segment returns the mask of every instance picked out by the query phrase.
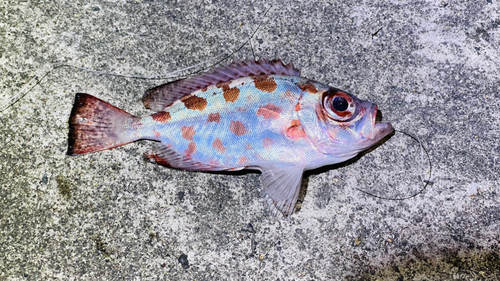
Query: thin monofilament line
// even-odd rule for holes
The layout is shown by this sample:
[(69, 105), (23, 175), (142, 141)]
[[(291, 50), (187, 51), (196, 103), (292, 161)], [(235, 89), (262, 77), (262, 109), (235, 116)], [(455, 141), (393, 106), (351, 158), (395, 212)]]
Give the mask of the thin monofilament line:
[(421, 150), (421, 163), (423, 166), (423, 151), (427, 155), (429, 168), (428, 179), (424, 181), (424, 186), (417, 192), (416, 193), (406, 197), (396, 198), (386, 197), (374, 194), (364, 190), (354, 187), (355, 189), (373, 197), (381, 199), (390, 200), (394, 200), (399, 201), (409, 199), (414, 197), (424, 192), (427, 188), (430, 182), (431, 177), (432, 173), (432, 164), (429, 153), (420, 140), (416, 137), (410, 134), (403, 131), (395, 130), (396, 133), (400, 133), (405, 135), (413, 139), (419, 143)]
[[(231, 57), (242, 49), (255, 35), (262, 25), (265, 19), (263, 19), (247, 40), (231, 53), (225, 53), (191, 66), (171, 72), (162, 74), (152, 75), (138, 75), (114, 73), (85, 67), (77, 66), (64, 63), (53, 63), (38, 70), (36, 75), (21, 88), (18, 93), (11, 97), (4, 105), (0, 106), (0, 113), (1, 113), (16, 103), (31, 91), (35, 87), (40, 84), (43, 79), (55, 70), (62, 67), (67, 67), (85, 71), (87, 71), (101, 75), (107, 75), (128, 78), (150, 80), (159, 80), (173, 78), (179, 78), (183, 76), (187, 76), (199, 73), (207, 69), (212, 68)], [(182, 75), (180, 74), (197, 67), (201, 68), (197, 71), (196, 71)], [(264, 18), (272, 7), (271, 5), (264, 13), (262, 17)], [(212, 64), (209, 63), (217, 59), (219, 60)], [(199, 67), (207, 64), (207, 67)], [(222, 59), (218, 59), (222, 57)]]
[[(232, 56), (236, 53), (240, 51), (255, 35), (262, 25), (264, 21), (263, 19), (260, 23), (249, 38), (238, 48), (227, 56), (227, 57), (218, 61), (214, 64), (209, 67), (213, 67), (217, 65), (228, 58)], [(264, 13), (262, 17), (264, 18), (272, 7), (271, 5)], [(253, 52), (253, 49), (252, 50)]]
[[(171, 72), (166, 73), (162, 74), (150, 75), (139, 75), (123, 74), (104, 71), (96, 70), (89, 68), (77, 66), (66, 64), (60, 65), (63, 66), (70, 67), (75, 69), (87, 71), (102, 75), (107, 75), (120, 77), (129, 78), (149, 80), (163, 79), (176, 78), (183, 75), (181, 73), (191, 69), (196, 68), (216, 59), (226, 55), (226, 58), (228, 58), (226, 53), (222, 54), (197, 64), (192, 65), (188, 67)], [(187, 75), (191, 75), (194, 73), (189, 73)]]
[[(150, 80), (157, 79), (164, 79), (173, 78), (181, 76), (179, 74), (188, 70), (201, 66), (210, 62), (225, 55), (227, 59), (229, 57), (224, 53), (208, 60), (202, 62), (182, 69), (167, 73), (155, 75), (146, 76), (142, 75), (133, 75), (116, 73), (99, 70), (78, 66), (62, 63), (55, 63), (38, 70), (36, 75), (29, 81), (12, 97), (6, 103), (0, 107), (0, 113), (7, 109), (21, 99), (27, 94), (36, 86), (41, 83), (43, 79), (55, 70), (59, 68), (66, 67), (90, 72), (95, 73), (99, 75), (105, 75), (129, 78)], [(185, 75), (191, 75), (190, 73)]]
[[(8, 102), (1, 106), (0, 107), (0, 113), (2, 112), (14, 104), (28, 93), (36, 86), (49, 74), (55, 69), (61, 66), (58, 66), (50, 65), (38, 70), (39, 74), (36, 75), (25, 84), (23, 86), (18, 92), (18, 93), (11, 97), (8, 101)], [(47, 68), (51, 68), (48, 71)]]
[[(116, 73), (99, 70), (78, 66), (62, 63), (55, 63), (38, 70), (36, 75), (29, 81), (12, 97), (6, 103), (0, 107), (0, 113), (7, 109), (21, 99), (27, 94), (36, 86), (41, 83), (43, 79), (55, 70), (59, 68), (66, 67), (90, 72), (95, 73), (99, 75), (105, 75), (128, 78), (139, 79), (151, 80), (158, 79), (164, 79), (173, 78), (183, 76), (179, 74), (188, 70), (201, 66), (210, 62), (216, 59), (226, 55), (226, 56), (222, 61), (230, 57), (233, 54), (227, 55), (225, 53), (202, 62), (182, 69), (167, 73), (155, 75), (146, 76), (142, 75), (133, 75)], [(185, 75), (191, 75), (191, 73)]]
[(420, 148), (420, 164), (423, 165), (423, 146), (421, 140), (417, 137), (419, 136), (414, 135), (416, 136), (412, 136), (419, 142)]

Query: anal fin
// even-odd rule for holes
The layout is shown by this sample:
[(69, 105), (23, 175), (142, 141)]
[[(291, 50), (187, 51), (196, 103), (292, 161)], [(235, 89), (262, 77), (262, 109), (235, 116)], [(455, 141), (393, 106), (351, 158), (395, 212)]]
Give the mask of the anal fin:
[(156, 145), (154, 149), (144, 155), (145, 158), (152, 161), (156, 163), (167, 167), (181, 169), (185, 170), (204, 171), (217, 171), (226, 170), (227, 168), (209, 164), (199, 162), (188, 157), (183, 154), (177, 152), (167, 144), (161, 143)]
[(262, 167), (262, 172), (263, 196), (271, 214), (276, 220), (291, 215), (293, 211), (298, 198), (302, 180), (302, 176), (305, 168), (301, 166), (281, 167), (274, 167)]

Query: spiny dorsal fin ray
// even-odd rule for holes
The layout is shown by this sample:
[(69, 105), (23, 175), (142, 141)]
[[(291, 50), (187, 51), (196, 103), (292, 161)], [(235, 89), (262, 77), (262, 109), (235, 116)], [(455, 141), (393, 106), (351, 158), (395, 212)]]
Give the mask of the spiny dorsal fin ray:
[(300, 71), (294, 68), (292, 63), (285, 65), (281, 60), (277, 59), (270, 61), (262, 58), (258, 61), (250, 61), (252, 60), (234, 62), (228, 66), (217, 68), (211, 72), (188, 78), (167, 83), (148, 90), (143, 97), (143, 102), (146, 108), (156, 111), (161, 111), (179, 99), (199, 89), (220, 83), (244, 77), (256, 75), (275, 75), (300, 76)]

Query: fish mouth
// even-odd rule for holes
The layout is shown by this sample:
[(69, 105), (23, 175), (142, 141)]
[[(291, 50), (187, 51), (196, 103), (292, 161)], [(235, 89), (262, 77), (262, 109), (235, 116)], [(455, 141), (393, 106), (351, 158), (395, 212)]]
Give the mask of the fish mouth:
[(363, 143), (366, 148), (378, 142), (394, 131), (391, 123), (382, 121), (382, 112), (378, 110), (377, 104), (372, 104), (369, 112), (366, 116), (363, 121), (364, 125), (362, 130), (360, 131), (360, 135), (364, 138)]
[(382, 117), (382, 112), (378, 109), (376, 105), (374, 105), (373, 114), (373, 122), (374, 128), (376, 132), (376, 135), (380, 135), (380, 139), (381, 139), (393, 132), (394, 130), (391, 123), (382, 121), (383, 115)]
[(394, 130), (391, 123), (387, 122), (379, 122), (375, 124), (375, 128), (374, 126), (376, 137), (374, 138), (378, 140), (374, 141), (377, 142), (393, 132)]

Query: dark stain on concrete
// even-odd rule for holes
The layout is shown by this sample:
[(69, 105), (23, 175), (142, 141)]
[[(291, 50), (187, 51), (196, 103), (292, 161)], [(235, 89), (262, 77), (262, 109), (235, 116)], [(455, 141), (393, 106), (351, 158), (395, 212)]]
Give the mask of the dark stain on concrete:
[(71, 191), (73, 188), (72, 184), (61, 174), (57, 176), (56, 180), (58, 189), (60, 194), (64, 199), (69, 200), (70, 200), (72, 195), (71, 192)]
[(414, 257), (400, 264), (391, 264), (381, 269), (370, 272), (358, 279), (362, 281), (377, 280), (414, 280), (418, 278), (421, 280), (495, 280), (500, 274), (500, 257), (498, 251), (460, 253), (456, 251), (442, 250), (442, 257), (428, 257), (422, 254), (413, 255)]

